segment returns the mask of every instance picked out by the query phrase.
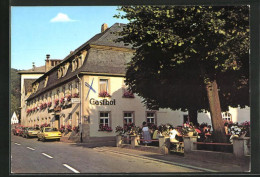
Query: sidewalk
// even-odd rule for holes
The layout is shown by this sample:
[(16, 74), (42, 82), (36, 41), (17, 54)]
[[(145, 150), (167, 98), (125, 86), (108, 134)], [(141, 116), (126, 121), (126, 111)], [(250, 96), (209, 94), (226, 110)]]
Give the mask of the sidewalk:
[(132, 149), (113, 147), (103, 147), (103, 149), (120, 153), (126, 154), (132, 156), (140, 156), (144, 158), (151, 158), (151, 160), (155, 160), (160, 161), (167, 163), (168, 162), (172, 163), (176, 165), (184, 166), (203, 170), (207, 172), (247, 172), (249, 171), (248, 167), (242, 167), (238, 165), (232, 164), (219, 163), (215, 162), (210, 162), (198, 160), (196, 161), (177, 155), (174, 154), (164, 155), (156, 153), (149, 152)]
[(118, 154), (140, 158), (144, 158), (152, 161), (156, 161), (171, 164), (195, 169), (200, 170), (203, 172), (213, 173), (216, 172), (232, 172), (230, 173), (239, 172), (249, 172), (249, 167), (241, 166), (233, 164), (210, 162), (199, 160), (197, 160), (197, 161), (186, 158), (182, 156), (176, 155), (174, 154), (164, 155), (157, 153), (150, 152), (137, 150), (133, 149), (116, 147), (111, 145), (112, 146), (102, 146), (102, 142), (95, 145), (91, 143), (72, 143), (78, 146), (80, 146), (88, 148), (94, 148), (97, 150), (109, 152), (113, 153)]

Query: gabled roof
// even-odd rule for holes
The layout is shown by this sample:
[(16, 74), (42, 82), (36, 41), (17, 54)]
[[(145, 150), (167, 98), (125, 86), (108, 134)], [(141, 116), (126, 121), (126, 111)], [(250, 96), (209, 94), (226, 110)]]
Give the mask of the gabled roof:
[(24, 79), (24, 83), (25, 95), (27, 95), (27, 93), (32, 91), (32, 83), (37, 79)]
[[(38, 90), (30, 96), (27, 100), (30, 100), (47, 91), (64, 83), (73, 78), (76, 78), (79, 73), (85, 72), (115, 74), (124, 75), (126, 70), (126, 63), (129, 62), (133, 55), (132, 51), (128, 50), (124, 51), (106, 50), (100, 50), (96, 48), (91, 48), (91, 45), (99, 46), (112, 47), (120, 48), (131, 49), (131, 46), (125, 46), (123, 42), (115, 42), (114, 40), (120, 37), (115, 33), (122, 30), (124, 25), (117, 23), (112, 26), (103, 32), (96, 35), (75, 50), (66, 57), (64, 59), (62, 62), (47, 72), (42, 76), (34, 82), (39, 82)], [(58, 69), (62, 64), (73, 59), (78, 53), (86, 48), (88, 51), (87, 55), (83, 64), (80, 68), (73, 72), (71, 72), (72, 68), (70, 65), (65, 76), (58, 79), (57, 77)], [(44, 82), (47, 75), (48, 77), (48, 81), (46, 87), (44, 87)]]
[(37, 67), (30, 69), (26, 70), (22, 70), (17, 73), (21, 74), (32, 74), (30, 73), (39, 74), (44, 74), (45, 72), (45, 66), (39, 66), (41, 67)]

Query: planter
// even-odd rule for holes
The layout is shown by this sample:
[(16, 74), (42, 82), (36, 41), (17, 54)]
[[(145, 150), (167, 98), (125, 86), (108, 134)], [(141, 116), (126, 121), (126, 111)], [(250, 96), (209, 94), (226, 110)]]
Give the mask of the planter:
[(193, 132), (188, 132), (187, 136), (191, 137), (192, 135), (193, 137)]
[(122, 136), (120, 135), (116, 135), (116, 146), (119, 147), (120, 147), (120, 146), (122, 143)]

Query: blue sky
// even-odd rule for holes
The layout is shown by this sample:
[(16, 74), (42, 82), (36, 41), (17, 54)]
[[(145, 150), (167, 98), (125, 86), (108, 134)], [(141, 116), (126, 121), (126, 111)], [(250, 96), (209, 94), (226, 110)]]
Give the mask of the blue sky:
[(45, 63), (46, 54), (50, 54), (50, 59), (63, 59), (68, 55), (70, 51), (74, 50), (88, 40), (93, 36), (101, 31), (101, 26), (103, 23), (107, 23), (109, 27), (117, 22), (122, 23), (127, 23), (127, 20), (113, 18), (114, 15), (118, 13), (117, 6), (93, 6), (53, 7), (37, 7), (12, 7), (11, 12), (11, 68), (23, 70), (32, 68), (32, 62), (35, 62), (35, 66), (43, 66)]

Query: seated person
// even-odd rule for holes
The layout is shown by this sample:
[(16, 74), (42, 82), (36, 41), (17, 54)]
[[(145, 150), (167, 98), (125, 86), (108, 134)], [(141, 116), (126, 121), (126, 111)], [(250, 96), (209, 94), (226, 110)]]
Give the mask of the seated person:
[[(170, 127), (169, 130), (170, 135), (169, 133), (170, 137), (170, 149), (175, 148), (176, 148), (176, 151), (179, 147), (179, 143), (178, 145), (179, 142), (176, 138), (177, 135), (180, 136), (180, 133), (175, 129), (173, 128), (175, 127)], [(177, 142), (177, 146), (176, 144)]]
[(169, 128), (170, 136), (170, 142), (180, 142), (176, 139), (176, 135), (180, 135), (180, 133), (175, 129), (173, 128), (175, 127), (171, 127)]
[[(157, 127), (155, 127), (153, 132), (152, 139), (155, 140), (159, 140), (159, 136), (161, 135), (160, 132), (159, 132)], [(159, 146), (159, 141), (157, 142), (158, 141), (153, 141), (152, 144), (156, 146)]]

